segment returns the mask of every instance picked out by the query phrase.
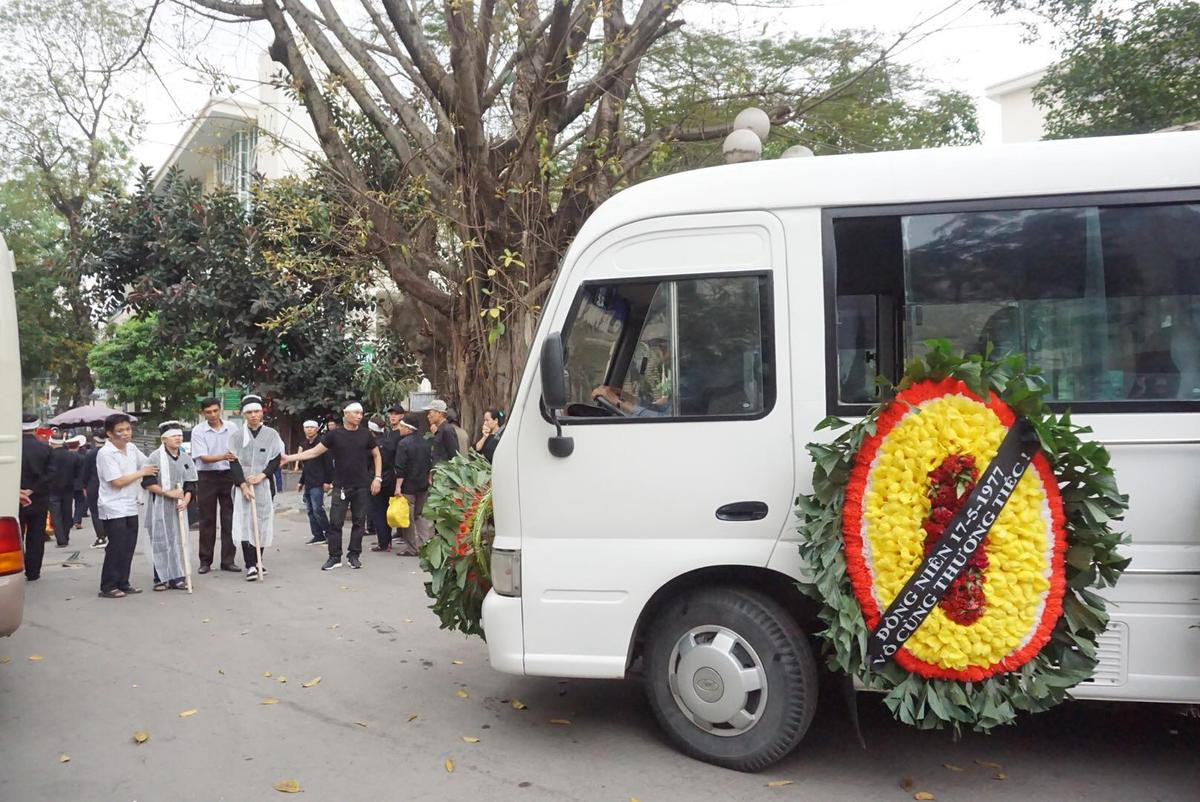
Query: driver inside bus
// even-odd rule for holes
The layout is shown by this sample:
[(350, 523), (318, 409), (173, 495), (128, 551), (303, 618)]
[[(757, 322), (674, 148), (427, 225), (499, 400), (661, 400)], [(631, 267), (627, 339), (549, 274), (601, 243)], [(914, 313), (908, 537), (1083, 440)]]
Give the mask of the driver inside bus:
[(671, 357), (669, 339), (661, 337), (653, 337), (646, 342), (657, 359), (656, 371), (657, 381), (644, 374), (639, 384), (639, 398), (619, 387), (607, 385), (601, 385), (592, 391), (591, 396), (593, 400), (603, 399), (626, 415), (632, 417), (654, 417), (671, 415), (673, 384), (671, 373)]

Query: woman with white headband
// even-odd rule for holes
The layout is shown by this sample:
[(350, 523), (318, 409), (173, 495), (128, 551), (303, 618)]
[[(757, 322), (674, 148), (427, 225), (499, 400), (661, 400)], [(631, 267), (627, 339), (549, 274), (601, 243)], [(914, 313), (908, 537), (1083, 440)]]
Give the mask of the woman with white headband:
[(155, 591), (186, 589), (186, 577), (183, 535), (180, 529), (180, 512), (186, 509), (195, 493), (198, 476), (193, 459), (181, 450), (183, 438), (182, 426), (179, 421), (167, 421), (159, 426), (161, 445), (147, 457), (147, 461), (159, 468), (157, 475), (143, 478), (142, 484), (149, 492), (146, 514), (146, 528), (151, 546), (148, 555), (153, 566)]

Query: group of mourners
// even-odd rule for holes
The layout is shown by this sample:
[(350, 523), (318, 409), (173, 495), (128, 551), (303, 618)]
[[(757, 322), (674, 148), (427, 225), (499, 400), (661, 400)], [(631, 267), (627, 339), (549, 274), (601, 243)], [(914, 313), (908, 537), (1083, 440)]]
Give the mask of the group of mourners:
[[(96, 447), (81, 457), (75, 450), (82, 444), (47, 442), (36, 416), (24, 416), (20, 513), (27, 581), (39, 579), (45, 543), (44, 526), (49, 508), (59, 546), (67, 546), (70, 524), (81, 527), (78, 506), (65, 518), (64, 494), (82, 490), (98, 538), (92, 546), (106, 548), (98, 595), (113, 599), (143, 592), (129, 581), (139, 528), (139, 499), (146, 492), (144, 520), (156, 591), (191, 589), (187, 510), (195, 498), (199, 516), (198, 574), (212, 571), (219, 523), (221, 546), (217, 567), (222, 571), (242, 572), (236, 562), (239, 542), (246, 580), (257, 580), (268, 573), (261, 554), (274, 540), (274, 497), (280, 490), (281, 467), (291, 462), (302, 465), (299, 486), (305, 501), (313, 543), (327, 545), (326, 571), (342, 566), (342, 531), (349, 512), (352, 532), (344, 555), (351, 568), (361, 568), (362, 541), (369, 524), (378, 539), (371, 551), (386, 552), (413, 555), (431, 534), (430, 523), (422, 517), (434, 465), (472, 448), (490, 461), (502, 430), (502, 415), (496, 410), (486, 410), (480, 436), (475, 442), (451, 419), (446, 403), (434, 399), (421, 415), (393, 405), (387, 413), (387, 425), (363, 425), (364, 409), (357, 401), (344, 406), (341, 423), (330, 420), (324, 433), (316, 420), (304, 421), (304, 448), (290, 456), (278, 431), (264, 423), (263, 398), (248, 394), (241, 402), (241, 425), (225, 420), (219, 398), (207, 398), (200, 403), (203, 421), (191, 430), (190, 452), (183, 450), (183, 424), (170, 420), (159, 425), (160, 447), (145, 456), (132, 441), (132, 419), (120, 412), (104, 420), (104, 438), (96, 437)], [(408, 499), (411, 526), (393, 531), (386, 513), (393, 495)], [(333, 494), (329, 514), (324, 509), (325, 493)]]

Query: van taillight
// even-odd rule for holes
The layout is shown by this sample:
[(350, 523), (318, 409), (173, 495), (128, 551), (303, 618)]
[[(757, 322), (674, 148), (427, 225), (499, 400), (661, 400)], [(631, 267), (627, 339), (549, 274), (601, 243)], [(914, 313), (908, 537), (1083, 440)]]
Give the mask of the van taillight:
[(0, 521), (0, 575), (8, 575), (21, 572), (23, 568), (23, 558), (20, 539), (20, 528), (17, 518), (3, 517)]

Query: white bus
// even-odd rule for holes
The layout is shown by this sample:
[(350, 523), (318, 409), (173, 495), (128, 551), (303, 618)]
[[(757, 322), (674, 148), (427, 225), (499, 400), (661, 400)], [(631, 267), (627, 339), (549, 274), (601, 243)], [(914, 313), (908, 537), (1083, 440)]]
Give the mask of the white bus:
[[(815, 626), (811, 605), (794, 587), (805, 572), (796, 547), (795, 497), (812, 489), (806, 448), (816, 423), (831, 413), (853, 419), (872, 404), (877, 373), (894, 378), (927, 339), (942, 337), (967, 352), (989, 339), (1003, 352), (1020, 352), (1043, 368), (1055, 407), (1068, 408), (1109, 448), (1120, 489), (1130, 496), (1131, 565), (1109, 597), (1113, 622), (1100, 641), (1100, 667), (1076, 698), (1200, 703), (1200, 383), (1200, 132), (770, 161), (687, 172), (628, 188), (598, 209), (575, 238), (549, 299), (494, 465), (496, 586), (484, 603), (489, 660), (497, 670), (534, 676), (622, 678), (640, 655), (649, 703), (672, 742), (693, 756), (738, 769), (760, 768), (793, 748), (811, 719), (817, 673), (812, 650), (794, 641)], [(801, 667), (787, 676), (760, 661), (789, 650)], [(601, 385), (627, 390), (619, 406), (591, 400)], [(706, 627), (711, 647), (681, 656)]]

